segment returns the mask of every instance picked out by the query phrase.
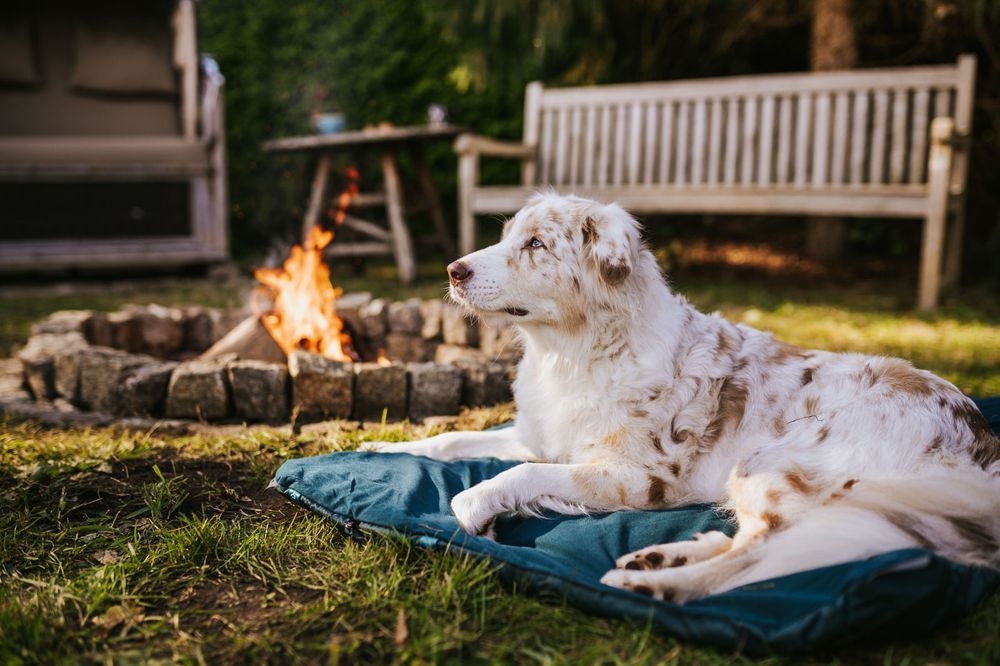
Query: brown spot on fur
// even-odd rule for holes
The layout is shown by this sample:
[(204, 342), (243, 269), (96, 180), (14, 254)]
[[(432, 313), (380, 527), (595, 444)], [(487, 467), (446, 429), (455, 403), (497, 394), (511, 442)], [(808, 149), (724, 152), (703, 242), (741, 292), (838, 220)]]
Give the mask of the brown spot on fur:
[(812, 494), (815, 490), (808, 480), (805, 472), (799, 469), (794, 469), (786, 472), (784, 476), (785, 480), (794, 491), (803, 494)]
[(581, 290), (581, 286), (579, 278), (577, 276), (573, 276), (572, 281), (573, 279), (573, 283), (575, 290), (579, 292)]
[(817, 443), (822, 443), (826, 441), (830, 434), (831, 429), (829, 425), (825, 425), (820, 428), (817, 437)]
[(808, 416), (812, 416), (817, 414), (818, 404), (818, 396), (809, 396), (805, 399), (804, 404), (805, 414)]
[(781, 492), (775, 489), (771, 489), (767, 491), (766, 496), (767, 499), (770, 503), (775, 504), (781, 500), (783, 496)]
[(625, 506), (629, 505), (627, 491), (623, 484), (618, 484), (616, 488), (618, 496), (619, 502), (621, 505)]
[(813, 368), (806, 368), (803, 372), (801, 378), (801, 385), (804, 386), (812, 382), (813, 378), (814, 370)]
[(873, 368), (867, 363), (865, 367), (871, 387), (881, 382), (887, 385), (891, 393), (900, 393), (923, 397), (931, 395), (935, 389), (930, 378), (917, 370), (909, 363), (900, 359), (887, 358), (881, 359), (881, 363), (877, 368)]
[(811, 354), (798, 347), (782, 342), (777, 342), (769, 360), (774, 364), (779, 364), (794, 359), (804, 360), (811, 357)]
[(979, 552), (994, 555), (1000, 546), (997, 542), (996, 538), (982, 524), (964, 517), (949, 517), (947, 519), (962, 539)]
[(664, 504), (666, 498), (667, 488), (667, 484), (662, 478), (651, 475), (649, 477), (649, 483), (647, 491), (647, 503), (651, 506), (660, 506)]
[(907, 515), (893, 512), (883, 513), (883, 517), (914, 540), (920, 547), (929, 550), (933, 550), (935, 546), (924, 535), (919, 529), (919, 524)]
[(672, 560), (670, 565), (672, 568), (682, 566), (688, 562), (687, 557), (683, 556), (677, 556)]
[(655, 568), (657, 568), (661, 566), (664, 560), (664, 556), (659, 552), (651, 551), (653, 552), (646, 553), (644, 557), (647, 563), (648, 563)]
[(635, 418), (645, 418), (649, 416), (649, 412), (643, 409), (636, 408), (631, 410), (631, 416)]
[(735, 343), (724, 328), (719, 328), (717, 336), (717, 343), (714, 356), (715, 360), (719, 360), (724, 356), (735, 350)]
[(964, 397), (961, 401), (953, 403), (950, 407), (957, 426), (967, 428), (973, 439), (970, 449), (970, 453), (974, 462), (984, 470), (1000, 458), (1000, 440), (993, 433), (982, 414), (974, 404)]
[(633, 560), (626, 563), (625, 565), (625, 569), (632, 570), (638, 570), (642, 569), (642, 565), (638, 562)]
[(703, 441), (710, 444), (716, 442), (727, 428), (738, 429), (742, 423), (745, 412), (748, 393), (747, 388), (730, 376), (723, 379), (718, 396), (718, 404), (716, 412), (712, 420), (707, 427), (703, 436)]
[(679, 461), (674, 461), (670, 463), (669, 468), (671, 472), (675, 477), (679, 477), (681, 472), (681, 465)]
[(654, 596), (654, 591), (648, 586), (639, 585), (632, 588), (634, 592), (647, 596), (652, 597)]
[(775, 435), (779, 437), (784, 435), (787, 431), (784, 412), (779, 412), (775, 417), (772, 425)]
[(664, 452), (660, 435), (654, 432), (651, 436), (651, 442), (656, 450), (661, 454), (665, 453)]
[(857, 479), (849, 479), (842, 486), (844, 490), (850, 490), (857, 483)]
[(603, 280), (610, 285), (614, 286), (621, 285), (632, 271), (625, 261), (621, 260), (612, 263), (610, 260), (600, 261), (599, 268)]
[(509, 255), (506, 259), (506, 263), (508, 268), (512, 269), (516, 269), (516, 263), (513, 257)]
[(943, 437), (938, 433), (931, 441), (926, 450), (926, 454), (933, 454), (937, 452), (941, 449), (943, 442)]
[(761, 514), (761, 518), (767, 525), (770, 530), (777, 530), (782, 526), (784, 522), (783, 518), (778, 514), (771, 512), (765, 512)]

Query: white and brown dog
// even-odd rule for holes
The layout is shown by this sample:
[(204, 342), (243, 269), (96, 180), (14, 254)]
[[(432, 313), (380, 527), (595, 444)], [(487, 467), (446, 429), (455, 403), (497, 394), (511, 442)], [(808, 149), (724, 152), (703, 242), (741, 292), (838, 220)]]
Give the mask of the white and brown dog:
[(446, 433), (415, 443), (372, 445), (373, 450), (410, 453), (445, 460), (484, 456), (528, 461), (458, 494), (450, 504), (463, 529), (482, 535), (500, 513), (553, 511), (566, 514), (674, 507), (695, 502), (716, 504), (732, 512), (739, 524), (734, 538), (712, 531), (690, 541), (656, 545), (622, 556), (602, 580), (607, 584), (679, 603), (767, 578), (870, 556), (900, 548), (925, 547), (964, 564), (1000, 567), (1000, 444), (973, 403), (950, 383), (899, 359), (801, 349), (775, 340), (771, 334), (700, 312), (670, 291), (653, 256), (641, 241), (638, 223), (621, 207), (543, 193), (534, 197), (505, 227), (502, 240), (449, 265), (451, 297), (477, 316), (516, 321), (525, 350), (514, 387), (517, 409), (516, 426), (500, 431)]

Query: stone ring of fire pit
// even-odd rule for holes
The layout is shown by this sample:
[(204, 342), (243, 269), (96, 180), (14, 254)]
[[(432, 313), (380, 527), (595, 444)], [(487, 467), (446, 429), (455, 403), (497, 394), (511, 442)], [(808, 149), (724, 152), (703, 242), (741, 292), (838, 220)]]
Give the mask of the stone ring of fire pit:
[[(499, 330), (469, 321), (458, 307), (439, 301), (413, 299), (392, 303), (363, 294), (348, 294), (337, 300), (337, 313), (349, 328), (363, 361), (345, 364), (308, 351), (295, 350), (287, 360), (254, 315), (201, 308), (170, 308), (158, 306), (130, 306), (110, 314), (87, 311), (61, 311), (34, 325), (28, 343), (18, 353), (26, 388), (36, 402), (120, 417), (146, 417), (221, 422), (297, 423), (337, 418), (374, 421), (412, 419), (457, 414), (461, 406), (486, 406), (510, 400), (510, 385), (520, 351), (511, 329)], [(391, 361), (374, 362), (374, 356), (382, 351)]]

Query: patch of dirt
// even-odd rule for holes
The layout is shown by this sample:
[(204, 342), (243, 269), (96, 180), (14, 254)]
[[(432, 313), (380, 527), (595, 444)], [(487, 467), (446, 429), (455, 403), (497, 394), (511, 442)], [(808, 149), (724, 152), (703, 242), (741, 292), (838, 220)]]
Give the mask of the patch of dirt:
[(246, 460), (236, 459), (168, 457), (160, 456), (122, 461), (111, 461), (93, 469), (47, 478), (44, 470), (28, 481), (31, 489), (25, 489), (35, 501), (56, 505), (63, 501), (69, 507), (63, 512), (75, 521), (98, 516), (126, 515), (144, 508), (143, 485), (161, 482), (154, 468), (158, 468), (166, 482), (179, 477), (177, 490), (186, 495), (174, 513), (203, 513), (215, 515), (252, 514), (268, 515), (280, 519), (288, 518), (301, 509), (275, 490), (270, 488)]

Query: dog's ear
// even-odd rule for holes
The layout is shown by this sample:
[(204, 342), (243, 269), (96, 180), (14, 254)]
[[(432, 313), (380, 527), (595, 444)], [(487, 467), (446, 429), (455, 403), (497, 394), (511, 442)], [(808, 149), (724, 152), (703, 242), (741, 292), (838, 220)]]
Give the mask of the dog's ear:
[(639, 242), (638, 226), (634, 218), (617, 204), (595, 207), (587, 211), (583, 224), (584, 251), (589, 253), (596, 266), (601, 279), (610, 286), (617, 286), (623, 283), (631, 273), (634, 268), (637, 257)]

